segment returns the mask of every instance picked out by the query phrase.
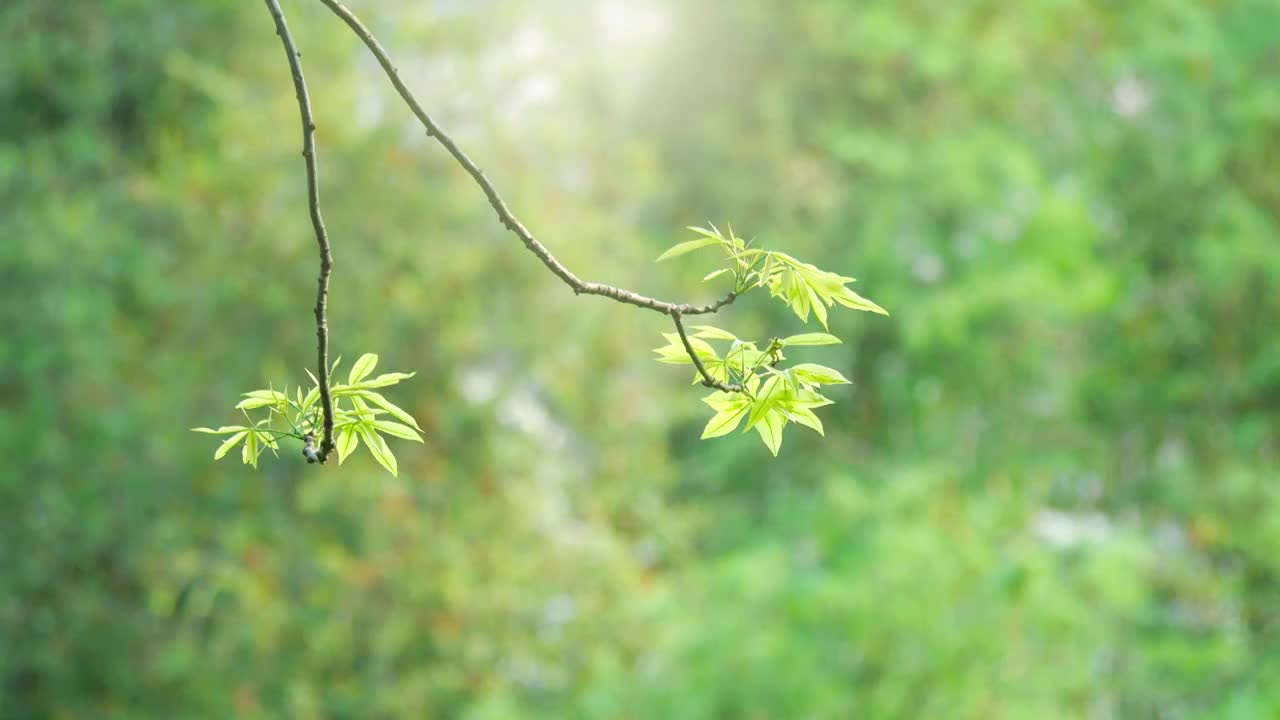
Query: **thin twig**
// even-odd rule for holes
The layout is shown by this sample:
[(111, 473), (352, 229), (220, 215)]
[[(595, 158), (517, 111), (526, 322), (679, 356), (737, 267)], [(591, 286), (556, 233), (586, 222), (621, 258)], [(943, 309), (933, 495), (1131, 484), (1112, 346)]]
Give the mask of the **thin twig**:
[(715, 388), (727, 393), (743, 391), (742, 385), (735, 383), (726, 383), (717, 379), (710, 375), (692, 346), (687, 336), (679, 313), (672, 313), (671, 315), (685, 350), (692, 360), (695, 367), (703, 379), (702, 384), (707, 387)]
[(336, 0), (320, 0), (356, 33), (376, 58), (398, 93), (426, 130), (427, 134), (437, 140), (466, 171), (481, 189), (503, 225), (520, 239), (523, 244), (553, 273), (577, 293), (604, 296), (619, 302), (646, 308), (665, 314), (691, 315), (712, 313), (735, 300), (736, 294), (731, 292), (719, 301), (704, 305), (680, 304), (662, 301), (628, 290), (600, 283), (586, 282), (579, 278), (553, 256), (515, 216), (484, 173), (432, 119), (400, 78), (397, 69), (379, 42), (351, 11)]
[(300, 55), (289, 31), (285, 18), (277, 0), (265, 0), (287, 55), (300, 113), (303, 135), (303, 155), (306, 169), (309, 211), (319, 250), (320, 262), (314, 312), (316, 324), (319, 392), (324, 414), (323, 440), (313, 458), (322, 464), (333, 449), (334, 410), (328, 380), (328, 332), (326, 311), (329, 279), (332, 268), (332, 255), (320, 208), (319, 181), (314, 133), (316, 128), (300, 61)]

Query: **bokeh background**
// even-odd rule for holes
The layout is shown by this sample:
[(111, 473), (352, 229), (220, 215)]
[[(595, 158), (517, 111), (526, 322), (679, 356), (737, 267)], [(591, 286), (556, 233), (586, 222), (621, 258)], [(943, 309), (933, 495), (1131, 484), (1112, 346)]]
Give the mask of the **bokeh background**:
[[(5, 0), (0, 7), (0, 710), (4, 718), (1067, 718), (1275, 718), (1280, 716), (1280, 75), (1280, 5), (1272, 0), (952, 0), (352, 1), (436, 118), (477, 159), (531, 229), (579, 275), (667, 298), (701, 302), (723, 290), (700, 283), (707, 261), (651, 262), (691, 224), (727, 221), (767, 245), (860, 279), (856, 288), (894, 314), (834, 313), (842, 345), (813, 353), (854, 380), (823, 413), (827, 438), (792, 426), (776, 461), (753, 434), (699, 442), (707, 412), (685, 370), (652, 362), (668, 319), (599, 298), (575, 297), (499, 226), (475, 186), (418, 127), (357, 39), (316, 1), (285, 0), (316, 105), (325, 208), (336, 256), (330, 319), (334, 354), (380, 353), (384, 369), (418, 371), (394, 396), (423, 423), (426, 445), (394, 441), (402, 473), (393, 479), (367, 456), (316, 470), (292, 448), (257, 471), (210, 457), (217, 441), (186, 428), (232, 422), (239, 391), (301, 381), (313, 355), (314, 242), (307, 219), (296, 106), (281, 48), (263, 4), (228, 0)], [(741, 336), (799, 332), (785, 307), (750, 296), (718, 319)]]

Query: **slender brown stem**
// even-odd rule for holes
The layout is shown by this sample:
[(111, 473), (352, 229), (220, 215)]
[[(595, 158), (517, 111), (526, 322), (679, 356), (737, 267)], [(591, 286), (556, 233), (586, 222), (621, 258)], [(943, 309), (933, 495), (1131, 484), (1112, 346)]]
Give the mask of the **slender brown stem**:
[(707, 387), (715, 388), (725, 392), (739, 392), (743, 389), (741, 385), (736, 383), (726, 383), (711, 376), (692, 346), (688, 338), (679, 313), (672, 313), (671, 315), (685, 350), (692, 360), (695, 367), (703, 379), (702, 384)]
[(300, 61), (300, 55), (289, 31), (285, 18), (277, 0), (265, 0), (287, 55), (300, 113), (303, 135), (303, 155), (306, 169), (309, 211), (319, 250), (320, 262), (314, 313), (316, 324), (319, 391), (324, 416), (322, 441), (318, 449), (307, 455), (309, 461), (323, 463), (333, 448), (334, 409), (329, 387), (327, 307), (328, 285), (332, 267), (332, 257), (327, 233), (320, 210), (319, 181), (314, 133), (316, 128)]
[(374, 56), (403, 100), (424, 127), (428, 135), (437, 140), (474, 180), (486, 197), (501, 223), (511, 232), (552, 272), (576, 293), (605, 296), (619, 302), (649, 309), (665, 314), (693, 315), (711, 313), (732, 302), (737, 296), (732, 292), (714, 303), (702, 305), (666, 302), (631, 291), (601, 283), (583, 281), (557, 260), (547, 248), (515, 216), (496, 189), (477, 165), (432, 119), (400, 78), (397, 69), (380, 43), (352, 12), (336, 0), (320, 0), (360, 38)]

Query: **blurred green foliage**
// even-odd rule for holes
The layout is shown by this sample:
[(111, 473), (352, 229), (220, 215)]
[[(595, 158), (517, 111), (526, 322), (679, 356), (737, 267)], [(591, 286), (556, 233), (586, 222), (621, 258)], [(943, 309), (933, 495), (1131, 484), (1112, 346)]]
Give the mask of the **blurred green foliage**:
[[(824, 359), (854, 382), (833, 389), (824, 438), (798, 433), (777, 461), (751, 436), (699, 443), (704, 410), (686, 375), (648, 360), (666, 318), (569, 292), (501, 229), (467, 177), (419, 131), (354, 37), (317, 3), (286, 2), (313, 91), (326, 207), (335, 256), (330, 323), (334, 354), (377, 349), (388, 365), (418, 372), (399, 399), (423, 426), (426, 445), (406, 443), (394, 478), (365, 456), (317, 470), (298, 458), (252, 469), (210, 461), (206, 439), (192, 433), (242, 388), (295, 379), (313, 354), (314, 243), (308, 229), (295, 102), (268, 13), (256, 3), (8, 0), (0, 5), (0, 545), (0, 716), (7, 718), (297, 717), (620, 718), (1273, 718), (1280, 714), (1280, 272), (1280, 6), (1272, 0), (857, 1), (353, 2), (414, 87), (558, 257), (585, 277), (684, 301), (711, 301), (697, 264), (652, 264), (682, 226), (720, 218), (824, 267), (850, 269), (893, 319), (834, 314)], [(766, 299), (727, 311), (744, 335), (786, 334), (787, 310)]]

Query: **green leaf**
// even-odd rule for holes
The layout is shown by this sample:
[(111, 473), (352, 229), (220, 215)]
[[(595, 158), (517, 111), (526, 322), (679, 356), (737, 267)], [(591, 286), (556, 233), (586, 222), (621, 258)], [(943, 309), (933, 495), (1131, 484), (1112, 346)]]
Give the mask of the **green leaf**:
[(765, 444), (774, 456), (778, 455), (782, 439), (783, 429), (787, 421), (779, 410), (775, 409), (763, 415), (762, 421), (754, 426)]
[(423, 443), (422, 439), (414, 429), (406, 425), (399, 423), (387, 421), (373, 421), (372, 425), (377, 431), (400, 438), (411, 440)]
[(234, 409), (255, 409), (275, 405), (277, 401), (273, 398), (257, 397), (249, 397), (237, 404)]
[(356, 362), (352, 367), (349, 373), (348, 384), (355, 384), (370, 374), (374, 369), (378, 361), (378, 356), (373, 353), (365, 353)]
[(826, 307), (813, 285), (806, 284), (805, 289), (810, 301), (810, 305), (814, 314), (822, 325), (824, 329), (828, 327), (827, 322), (828, 315)]
[(332, 387), (334, 384), (334, 374), (342, 359), (340, 354), (332, 363), (327, 376), (329, 386)]
[(335, 429), (335, 445), (338, 455), (339, 466), (345, 459), (345, 458), (358, 448), (359, 444), (359, 436), (355, 424), (349, 424), (339, 429)]
[(360, 390), (355, 396), (369, 401), (385, 410), (395, 418), (421, 432), (421, 428), (413, 417), (407, 412), (392, 403), (379, 393), (367, 390)]
[(246, 435), (246, 440), (242, 448), (242, 460), (244, 464), (250, 465), (256, 469), (259, 454), (257, 434), (251, 432)]
[(809, 295), (803, 279), (795, 271), (788, 271), (784, 276), (784, 295), (788, 304), (802, 321), (808, 322), (809, 310)]
[(811, 428), (821, 435), (825, 436), (824, 428), (822, 422), (810, 409), (803, 407), (783, 405), (779, 407), (787, 419), (798, 424)]
[(722, 436), (731, 432), (738, 426), (750, 407), (748, 402), (735, 409), (726, 409), (719, 412), (710, 419), (701, 435), (701, 439), (707, 439)]
[(395, 372), (393, 373), (385, 373), (368, 380), (361, 381), (351, 386), (362, 389), (367, 389), (384, 387), (396, 384), (403, 380), (414, 377), (417, 373), (405, 373)]
[(228, 451), (245, 438), (248, 433), (247, 429), (236, 433), (223, 442), (215, 451), (213, 459), (216, 460), (220, 459), (226, 455)]
[(358, 425), (357, 429), (365, 443), (377, 461), (394, 476), (398, 476), (398, 467), (396, 458), (382, 437), (365, 425)]
[(728, 393), (721, 391), (717, 391), (701, 399), (702, 401), (714, 410), (720, 412), (731, 409), (735, 410), (750, 404), (751, 400), (741, 393)]
[(712, 326), (698, 325), (692, 327), (696, 332), (693, 337), (735, 341), (739, 339), (731, 333), (722, 329)]
[(704, 276), (703, 281), (709, 281), (723, 274), (731, 272), (730, 268), (723, 268), (711, 272)]
[(763, 267), (759, 273), (759, 280), (756, 286), (762, 286), (770, 283), (774, 274), (775, 267), (774, 266), (775, 260), (774, 253), (766, 253)]
[(191, 431), (196, 432), (200, 432), (208, 434), (224, 434), (237, 432), (243, 430), (247, 430), (248, 428), (244, 426), (222, 426), (216, 430), (210, 428), (204, 427), (191, 428)]
[(740, 250), (745, 247), (743, 240), (735, 235), (730, 222), (727, 226), (730, 242), (734, 248)]
[(788, 408), (804, 408), (811, 409), (834, 404), (834, 401), (810, 389), (801, 389), (798, 394), (788, 400)]
[(305, 413), (306, 411), (311, 409), (319, 399), (320, 395), (318, 384), (317, 386), (310, 389), (301, 403), (301, 412)]
[(288, 398), (287, 394), (279, 391), (271, 390), (257, 390), (243, 394), (247, 399), (243, 401), (236, 406), (237, 409), (252, 409), (261, 407), (274, 406), (284, 407), (288, 403)]
[[(689, 344), (701, 359), (719, 359), (718, 355), (713, 347), (703, 340), (697, 337), (689, 337)], [(667, 347), (674, 348), (680, 353), (688, 354), (678, 334), (674, 333), (663, 333), (663, 337), (670, 343)], [(659, 348), (654, 351), (665, 356), (670, 356), (671, 353), (662, 352), (666, 348)]]
[(753, 370), (757, 363), (763, 356), (753, 342), (744, 342), (738, 341), (726, 352), (725, 361), (726, 365), (739, 375), (744, 376)]
[(652, 350), (660, 356), (656, 360), (661, 363), (678, 365), (683, 364), (691, 365), (693, 361), (682, 346), (677, 346), (669, 345)]
[(840, 293), (834, 295), (834, 300), (844, 306), (852, 309), (877, 313), (888, 316), (889, 314), (886, 310), (870, 300), (863, 297), (847, 287), (842, 287)]
[(728, 242), (713, 224), (711, 224), (711, 230), (696, 226), (686, 226), (686, 229), (708, 238), (724, 243)]
[(850, 384), (849, 380), (836, 370), (820, 365), (808, 363), (790, 367), (789, 371), (802, 381), (811, 384), (821, 385), (838, 384)]
[(816, 333), (805, 333), (794, 335), (780, 340), (784, 346), (814, 346), (836, 344), (843, 342), (836, 336), (826, 333)]
[(765, 415), (776, 408), (778, 402), (782, 397), (785, 385), (777, 375), (771, 375), (764, 383), (752, 404), (751, 412), (744, 431), (753, 427), (763, 419)]
[(717, 245), (721, 243), (720, 238), (708, 237), (703, 237), (676, 244), (660, 255), (657, 259), (658, 262), (683, 255), (708, 246)]

